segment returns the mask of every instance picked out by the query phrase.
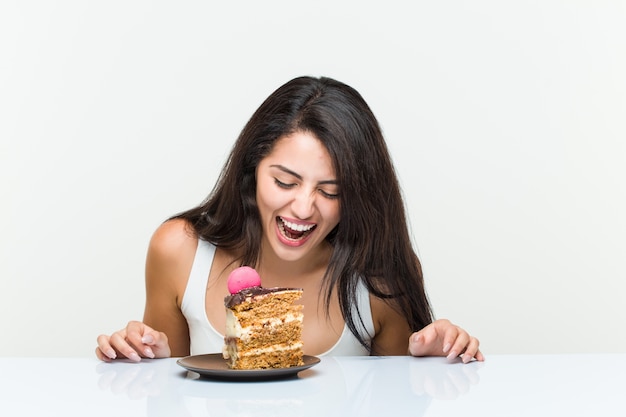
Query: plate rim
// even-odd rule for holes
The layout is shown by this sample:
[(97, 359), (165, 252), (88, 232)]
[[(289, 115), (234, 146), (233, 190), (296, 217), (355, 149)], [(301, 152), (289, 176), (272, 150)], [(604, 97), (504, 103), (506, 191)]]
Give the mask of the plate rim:
[(269, 379), (283, 376), (296, 375), (300, 372), (308, 369), (316, 365), (321, 362), (321, 358), (311, 355), (303, 355), (304, 365), (281, 368), (253, 369), (242, 369), (216, 368), (204, 368), (185, 364), (185, 361), (193, 358), (208, 357), (212, 359), (223, 358), (221, 353), (211, 353), (205, 354), (190, 355), (177, 359), (176, 363), (182, 367), (189, 371), (195, 372), (203, 376), (222, 379)]

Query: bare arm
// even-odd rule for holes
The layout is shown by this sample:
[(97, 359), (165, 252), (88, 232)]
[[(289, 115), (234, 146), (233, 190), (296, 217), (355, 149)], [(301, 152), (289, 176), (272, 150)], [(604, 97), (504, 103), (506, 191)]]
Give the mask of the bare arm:
[(101, 360), (108, 361), (122, 356), (138, 362), (143, 357), (153, 358), (188, 355), (190, 349), (189, 334), (186, 321), (180, 310), (180, 306), (195, 253), (197, 240), (187, 232), (184, 220), (167, 221), (157, 229), (150, 242), (146, 263), (146, 301), (143, 322), (131, 321), (122, 329), (110, 335), (99, 335), (96, 354)]
[(411, 330), (406, 319), (386, 302), (380, 299), (370, 295), (370, 302), (375, 329), (375, 336), (372, 342), (372, 346), (374, 354), (379, 355), (406, 355), (408, 351), (409, 338), (411, 334)]
[(191, 236), (186, 228), (186, 223), (181, 220), (173, 220), (165, 223), (158, 228), (150, 242), (146, 263), (146, 303), (143, 320), (145, 324), (166, 334), (168, 338), (172, 356), (187, 356), (190, 351), (189, 333), (187, 323), (180, 309), (183, 297), (197, 245), (197, 239)]

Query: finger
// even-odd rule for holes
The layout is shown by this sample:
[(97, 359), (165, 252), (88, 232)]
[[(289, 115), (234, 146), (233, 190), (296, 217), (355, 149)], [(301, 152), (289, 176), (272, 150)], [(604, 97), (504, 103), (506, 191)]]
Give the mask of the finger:
[(150, 349), (150, 353), (152, 353), (153, 357), (169, 357), (171, 353), (167, 336), (165, 333), (152, 330), (149, 332), (144, 334), (142, 338), (142, 342), (146, 345), (146, 349)]
[(149, 358), (154, 358), (155, 354), (152, 347), (158, 345), (158, 338), (151, 334), (144, 334), (141, 339), (142, 346), (142, 350), (141, 350), (143, 355)]
[(413, 333), (409, 339), (409, 352), (411, 356), (424, 356), (427, 354), (425, 349), (426, 345), (424, 339), (425, 335), (421, 332)]
[(477, 354), (478, 350), (479, 342), (476, 338), (470, 336), (470, 340), (464, 352), (463, 353), (462, 360), (465, 364), (466, 363), (470, 362)]
[(412, 334), (409, 340), (409, 351), (412, 356), (424, 356), (433, 354), (433, 347), (437, 339), (437, 332), (434, 325), (430, 324), (419, 331)]
[(110, 338), (110, 343), (120, 354), (129, 359), (136, 362), (140, 362), (141, 358), (135, 349), (127, 342), (126, 338), (122, 336), (122, 332), (115, 332)]
[(132, 321), (127, 325), (126, 332), (126, 340), (135, 350), (141, 356), (149, 358), (164, 357), (169, 357), (171, 352), (166, 334), (155, 330), (141, 322), (136, 321)]
[(111, 345), (109, 336), (103, 335), (99, 335), (97, 339), (98, 346), (96, 350), (96, 354), (100, 360), (107, 360), (116, 359), (117, 355), (114, 348)]
[(157, 331), (142, 323), (139, 323), (140, 327), (140, 330), (137, 334), (133, 333), (133, 338), (132, 342), (137, 348), (141, 355), (149, 358), (162, 357), (167, 357), (170, 355), (170, 351), (167, 337), (164, 333)]
[(135, 350), (141, 357), (154, 358), (155, 356), (153, 351), (149, 344), (154, 344), (156, 332), (153, 329), (141, 322), (133, 321), (128, 323), (126, 330), (126, 340)]
[(444, 354), (448, 354), (448, 357), (454, 356), (458, 356), (460, 352), (458, 348), (455, 349), (455, 346), (458, 340), (459, 334), (459, 327), (450, 324), (442, 331), (443, 335), (442, 346), (442, 350)]
[(98, 359), (105, 362), (110, 362), (113, 360), (104, 354), (102, 352), (99, 347), (96, 347), (95, 349), (95, 353)]
[(452, 333), (456, 335), (456, 336), (450, 347), (448, 352), (447, 359), (451, 360), (457, 357), (461, 354), (464, 353), (467, 347), (470, 340), (469, 334), (456, 328), (455, 327), (454, 331), (451, 330), (445, 334), (448, 339), (448, 333)]

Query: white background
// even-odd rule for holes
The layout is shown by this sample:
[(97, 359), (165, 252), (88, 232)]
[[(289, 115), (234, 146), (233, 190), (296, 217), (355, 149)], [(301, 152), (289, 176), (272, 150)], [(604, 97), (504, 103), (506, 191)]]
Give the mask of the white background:
[(623, 1), (542, 0), (532, 1), (289, 1), (4, 1), (0, 10), (0, 356), (92, 356), (97, 334), (109, 333), (142, 316), (144, 298), (143, 267), (149, 237), (163, 219), (198, 203), (207, 195), (237, 134), (262, 100), (281, 84), (298, 75), (327, 75), (350, 84), (363, 94), (382, 124), (405, 192), (412, 233), (424, 266), (428, 292), (438, 317), (450, 318), (479, 337), (487, 353), (626, 352), (626, 265), (626, 7)]

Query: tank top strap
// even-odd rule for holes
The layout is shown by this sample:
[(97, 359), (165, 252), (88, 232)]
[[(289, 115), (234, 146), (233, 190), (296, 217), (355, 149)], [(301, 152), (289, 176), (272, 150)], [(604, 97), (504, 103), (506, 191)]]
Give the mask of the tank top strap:
[[(359, 280), (356, 290), (356, 303), (352, 307), (352, 315), (354, 319), (358, 334), (365, 340), (368, 345), (371, 345), (371, 341), (374, 337), (375, 331), (372, 315), (368, 289), (363, 280)], [(334, 346), (320, 356), (332, 355), (333, 356), (358, 356), (369, 355), (369, 350), (360, 344), (360, 343), (345, 323), (343, 331), (339, 339)]]
[(355, 317), (355, 324), (359, 333), (365, 340), (370, 341), (374, 337), (375, 331), (371, 310), (370, 299), (370, 295), (366, 285), (362, 279), (360, 279), (357, 288), (357, 302), (355, 306), (353, 306), (353, 317)]
[(221, 348), (223, 343), (223, 337), (213, 327), (208, 320), (206, 313), (206, 290), (210, 273), (216, 250), (216, 246), (208, 242), (198, 239), (198, 243), (194, 259), (181, 305), (181, 310), (187, 321), (189, 329), (190, 339), (190, 349), (192, 354), (211, 353), (221, 352)]

